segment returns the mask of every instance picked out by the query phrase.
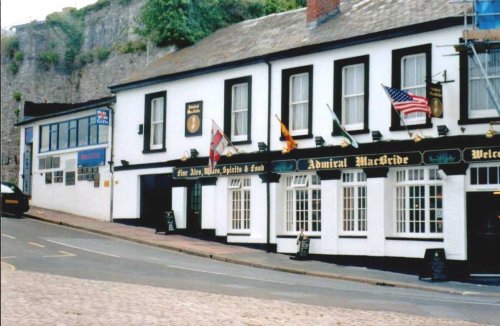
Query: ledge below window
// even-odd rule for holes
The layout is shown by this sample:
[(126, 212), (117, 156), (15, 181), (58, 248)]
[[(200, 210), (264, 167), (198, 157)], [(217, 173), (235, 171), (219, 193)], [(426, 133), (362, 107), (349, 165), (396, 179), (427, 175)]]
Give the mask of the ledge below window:
[(445, 240), (442, 238), (424, 238), (406, 237), (388, 237), (384, 238), (387, 240), (406, 241), (421, 241), (438, 242), (442, 242)]
[(367, 236), (365, 235), (339, 235), (339, 239), (367, 239)]
[(163, 149), (155, 149), (153, 150), (145, 149), (141, 152), (144, 154), (157, 153), (166, 152), (166, 148), (161, 148)]
[[(279, 239), (281, 238), (285, 239), (288, 238), (292, 239), (296, 239), (298, 235), (279, 235), (275, 236)], [(309, 235), (305, 234), (307, 238), (314, 239), (321, 239), (321, 236), (319, 235)]]
[[(313, 138), (313, 135), (312, 134), (309, 134), (305, 135), (298, 135), (296, 136), (292, 135), (292, 138), (295, 140), (306, 139)], [(280, 139), (280, 141), (286, 141), (285, 137), (281, 136)]]
[(242, 140), (240, 141), (231, 141), (233, 145), (243, 145), (250, 144), (253, 142), (250, 140)]
[(434, 124), (430, 123), (424, 123), (426, 124), (411, 125), (407, 125), (407, 129), (403, 126), (392, 126), (388, 129), (391, 131), (404, 131), (408, 129), (408, 130), (423, 129), (432, 128)]
[[(356, 130), (348, 130), (348, 133), (351, 135), (355, 135), (366, 134), (370, 133), (370, 129), (360, 129)], [(342, 136), (342, 133), (340, 131), (336, 131), (331, 133), (331, 136)]]
[(248, 233), (228, 233), (227, 236), (243, 236), (248, 237), (252, 234)]
[(458, 120), (458, 125), (463, 125), (478, 124), (489, 123), (494, 120), (498, 119), (498, 117), (492, 117), (488, 118), (467, 118)]

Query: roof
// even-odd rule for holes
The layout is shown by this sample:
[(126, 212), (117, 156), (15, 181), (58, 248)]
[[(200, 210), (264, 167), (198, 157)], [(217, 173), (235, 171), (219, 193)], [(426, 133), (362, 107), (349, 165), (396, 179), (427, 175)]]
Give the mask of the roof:
[(20, 121), (15, 125), (23, 125), (37, 121), (60, 116), (66, 115), (100, 107), (107, 106), (115, 102), (115, 97), (106, 97), (104, 98), (96, 99), (80, 103), (38, 103), (26, 101), (24, 105), (24, 119)]
[(449, 0), (341, 0), (340, 13), (316, 27), (308, 27), (306, 23), (306, 8), (267, 16), (242, 22), (219, 30), (194, 45), (162, 57), (146, 68), (131, 75), (119, 84), (109, 87), (113, 92), (163, 81), (164, 77), (181, 78), (194, 73), (203, 73), (207, 68), (226, 67), (233, 65), (240, 65), (257, 61), (272, 60), (277, 58), (303, 54), (330, 48), (340, 47), (368, 41), (405, 35), (402, 28), (408, 33), (417, 33), (463, 24), (463, 5), (451, 4)]

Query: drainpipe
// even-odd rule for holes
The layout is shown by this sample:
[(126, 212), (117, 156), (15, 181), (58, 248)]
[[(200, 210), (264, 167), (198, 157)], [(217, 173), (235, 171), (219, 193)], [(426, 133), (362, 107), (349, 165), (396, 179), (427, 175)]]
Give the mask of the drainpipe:
[(110, 153), (110, 161), (108, 162), (110, 167), (110, 213), (109, 222), (113, 222), (113, 209), (114, 205), (113, 201), (114, 197), (114, 146), (114, 119), (115, 117), (114, 106), (115, 105), (111, 104), (107, 106), (109, 108), (111, 112), (111, 130)]
[[(269, 157), (271, 144), (270, 145), (271, 136), (270, 138), (271, 104), (271, 87), (272, 83), (271, 79), (272, 75), (272, 66), (270, 62), (266, 59), (265, 63), (267, 64), (268, 68), (268, 103), (267, 126), (267, 147), (268, 145), (267, 152), (267, 163), (268, 169), (270, 166), (270, 161)], [(268, 178), (266, 185), (266, 204), (267, 224), (267, 228), (266, 251), (271, 253), (270, 232), (270, 183)], [(270, 176), (271, 170), (266, 173)]]

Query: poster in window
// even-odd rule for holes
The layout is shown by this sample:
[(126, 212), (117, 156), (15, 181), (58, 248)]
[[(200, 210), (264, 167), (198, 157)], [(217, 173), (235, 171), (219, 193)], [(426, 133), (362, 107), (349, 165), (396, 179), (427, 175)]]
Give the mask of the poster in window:
[(185, 136), (188, 137), (194, 136), (198, 136), (202, 135), (202, 117), (203, 101), (198, 101), (196, 102), (186, 103), (185, 120)]

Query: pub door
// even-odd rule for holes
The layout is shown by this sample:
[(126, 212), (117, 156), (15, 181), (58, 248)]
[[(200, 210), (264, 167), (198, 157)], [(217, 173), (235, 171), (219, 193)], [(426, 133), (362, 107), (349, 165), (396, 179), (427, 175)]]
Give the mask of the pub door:
[(500, 274), (500, 255), (498, 251), (500, 247), (500, 195), (489, 192), (467, 192), (467, 241), (469, 269), (471, 274)]
[(187, 214), (187, 218), (186, 233), (193, 235), (199, 235), (201, 232), (201, 221), (202, 199), (202, 187), (200, 181), (196, 181), (188, 187)]
[(140, 180), (141, 192), (140, 218), (139, 225), (156, 228), (161, 223), (165, 211), (171, 210), (172, 192), (172, 178), (171, 174), (159, 174), (155, 175), (143, 175)]

